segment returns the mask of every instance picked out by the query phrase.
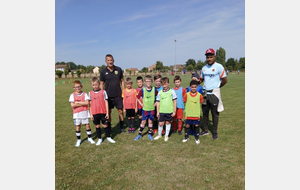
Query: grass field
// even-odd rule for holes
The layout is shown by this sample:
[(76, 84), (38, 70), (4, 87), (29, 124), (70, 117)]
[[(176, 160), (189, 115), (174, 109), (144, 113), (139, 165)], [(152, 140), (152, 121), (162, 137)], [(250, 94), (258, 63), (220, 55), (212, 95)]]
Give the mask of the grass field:
[[(119, 128), (117, 110), (113, 108), (112, 115), (112, 137), (117, 143), (109, 145), (102, 129), (103, 143), (99, 146), (93, 145), (87, 142), (87, 136), (84, 125), (81, 130), (82, 145), (75, 147), (76, 139), (72, 116), (72, 109), (68, 102), (69, 96), (73, 92), (72, 84), (62, 84), (63, 79), (56, 79), (55, 92), (55, 185), (56, 189), (138, 189), (241, 189), (245, 189), (245, 73), (228, 73), (228, 83), (220, 90), (225, 110), (219, 114), (218, 140), (212, 140), (212, 123), (210, 114), (209, 135), (200, 137), (201, 145), (196, 145), (194, 137), (190, 135), (190, 140), (185, 143), (181, 142), (185, 135), (172, 134), (167, 143), (162, 139), (155, 141), (150, 141), (146, 135), (138, 141), (133, 140), (137, 134), (120, 133)], [(92, 90), (89, 79), (82, 77), (83, 91), (87, 92)], [(190, 73), (183, 77), (182, 87), (187, 87), (190, 81)], [(94, 124), (90, 122), (93, 140), (97, 141)], [(169, 76), (170, 80), (170, 87), (174, 87), (173, 76)], [(127, 119), (124, 123), (127, 131)], [(203, 128), (202, 121), (199, 127)], [(135, 81), (133, 87), (136, 87)], [(136, 77), (132, 77), (134, 81)]]

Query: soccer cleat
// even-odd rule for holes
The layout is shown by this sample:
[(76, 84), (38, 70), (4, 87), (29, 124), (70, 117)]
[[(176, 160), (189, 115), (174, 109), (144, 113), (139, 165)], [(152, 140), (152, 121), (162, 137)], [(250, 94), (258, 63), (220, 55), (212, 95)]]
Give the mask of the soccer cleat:
[(135, 129), (133, 128), (131, 132), (131, 133), (135, 133)]
[(195, 141), (197, 145), (200, 144), (200, 140), (198, 139), (197, 141), (195, 138)]
[(163, 137), (161, 135), (157, 135), (154, 139), (154, 140), (158, 140), (159, 139)]
[(136, 141), (141, 138), (143, 137), (139, 134), (134, 140)]
[(153, 138), (151, 134), (148, 134), (148, 137), (152, 142)]
[(168, 141), (169, 137), (167, 136), (165, 136), (164, 141)]
[(173, 130), (174, 131), (171, 133), (176, 133), (177, 131), (178, 130)]
[(190, 139), (188, 137), (187, 139), (183, 139), (182, 142), (185, 142)]
[(213, 133), (212, 139), (214, 140), (218, 139), (218, 134), (217, 133)]
[(82, 140), (78, 139), (75, 145), (77, 147), (79, 147), (81, 143), (81, 141)]
[(128, 133), (131, 133), (132, 132), (130, 127), (128, 130)]
[(158, 130), (159, 129), (154, 129), (153, 132), (153, 134), (156, 134)]
[(163, 136), (165, 134), (165, 130), (163, 128), (162, 133)]
[(92, 138), (88, 138), (88, 142), (92, 143), (90, 144), (95, 144), (94, 140)]
[(178, 131), (178, 135), (182, 135), (182, 132), (180, 131)]
[(209, 133), (209, 132), (204, 130), (198, 135), (201, 136), (208, 135)]
[(99, 139), (97, 143), (96, 144), (97, 146), (101, 144), (102, 143), (102, 139)]
[(119, 129), (122, 131), (120, 132), (126, 132), (124, 128)]
[(107, 141), (111, 143), (115, 143), (115, 142), (111, 137), (107, 137)]

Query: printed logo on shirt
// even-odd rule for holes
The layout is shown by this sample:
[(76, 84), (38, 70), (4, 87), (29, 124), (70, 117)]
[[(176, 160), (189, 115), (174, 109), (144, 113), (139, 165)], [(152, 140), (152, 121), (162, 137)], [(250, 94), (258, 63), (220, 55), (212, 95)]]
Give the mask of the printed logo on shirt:
[(116, 74), (118, 74), (118, 71), (113, 72)]
[(104, 73), (107, 75), (108, 73), (109, 72)]
[(194, 101), (190, 101), (195, 104), (198, 102)]
[(147, 96), (146, 98), (151, 98), (151, 96)]
[(216, 69), (212, 69), (213, 73), (215, 70)]

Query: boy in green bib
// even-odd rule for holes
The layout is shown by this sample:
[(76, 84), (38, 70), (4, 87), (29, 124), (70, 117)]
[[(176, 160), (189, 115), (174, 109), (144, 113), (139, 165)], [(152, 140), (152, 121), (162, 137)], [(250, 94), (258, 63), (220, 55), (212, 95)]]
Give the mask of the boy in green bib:
[(157, 117), (159, 118), (158, 135), (153, 139), (155, 140), (159, 140), (162, 136), (162, 132), (164, 123), (166, 123), (165, 141), (168, 141), (168, 138), (171, 126), (172, 117), (174, 117), (176, 113), (177, 104), (177, 99), (176, 92), (172, 89), (169, 88), (169, 78), (167, 77), (163, 77), (161, 81), (162, 81), (162, 85), (163, 89), (159, 91), (156, 99), (157, 111)]
[(190, 125), (194, 125), (195, 127), (196, 134), (195, 138), (196, 144), (200, 144), (199, 135), (200, 113), (201, 115), (201, 104), (203, 101), (203, 95), (202, 97), (201, 93), (197, 92), (198, 82), (194, 80), (193, 79), (190, 83), (190, 85), (191, 91), (186, 93), (183, 98), (183, 100), (185, 104), (185, 125), (186, 123), (185, 130), (185, 139), (182, 140), (182, 142), (186, 142), (189, 138)]

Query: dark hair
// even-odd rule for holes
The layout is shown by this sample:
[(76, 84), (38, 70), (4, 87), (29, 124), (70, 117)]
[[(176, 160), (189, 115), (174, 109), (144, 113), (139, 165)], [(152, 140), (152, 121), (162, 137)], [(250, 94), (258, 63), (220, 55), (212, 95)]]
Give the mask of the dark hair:
[(145, 78), (145, 82), (147, 78), (148, 79), (151, 79), (152, 82), (152, 76), (150, 75), (146, 75)]
[(195, 85), (199, 86), (198, 85), (198, 82), (195, 80), (191, 80), (190, 85), (190, 86)]
[(113, 60), (113, 56), (110, 54), (108, 54), (104, 57), (106, 58), (107, 57), (111, 57)]
[(167, 83), (165, 82), (169, 83), (169, 78), (168, 77), (164, 77), (161, 79), (161, 83)]
[(181, 82), (181, 79), (179, 75), (176, 75), (174, 78), (173, 82), (175, 83), (176, 80), (180, 80)]
[(139, 76), (135, 79), (138, 80), (142, 80), (143, 82), (143, 77), (141, 76)]
[(156, 74), (155, 76), (154, 74), (154, 80), (158, 79), (162, 77), (160, 74)]

